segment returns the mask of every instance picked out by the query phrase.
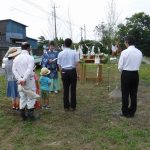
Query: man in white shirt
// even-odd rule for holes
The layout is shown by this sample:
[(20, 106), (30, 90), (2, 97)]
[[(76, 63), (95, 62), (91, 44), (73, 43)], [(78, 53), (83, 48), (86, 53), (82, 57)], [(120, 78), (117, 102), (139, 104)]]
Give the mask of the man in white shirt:
[[(71, 110), (73, 111), (76, 110), (76, 91), (77, 77), (77, 73), (76, 69), (78, 65), (79, 59), (79, 57), (76, 51), (77, 50), (73, 50), (70, 48), (72, 44), (72, 40), (68, 38), (66, 38), (64, 44), (65, 48), (58, 54), (58, 58), (57, 62), (60, 68), (62, 77), (63, 87), (64, 91), (63, 96), (64, 104), (64, 108), (66, 111), (70, 109)], [(71, 94), (70, 102), (69, 99), (69, 90)]]
[[(30, 48), (30, 44), (27, 42), (23, 42), (21, 46), (22, 50), (20, 55), (17, 56), (14, 60), (13, 64), (13, 68), (12, 69), (16, 79), (17, 79), (19, 85), (20, 84), (24, 89), (28, 90), (35, 91), (35, 86), (34, 71), (33, 73), (34, 67), (34, 59), (30, 54), (31, 49)], [(35, 120), (34, 113), (34, 109), (35, 99), (33, 99), (29, 96), (22, 90), (20, 92), (19, 90), (20, 100), (20, 108), (21, 116), (23, 120), (27, 120), (28, 117), (31, 121), (34, 120)], [(27, 115), (28, 113), (27, 117), (26, 114), (25, 110), (27, 106)]]
[[(134, 44), (135, 44), (134, 38), (132, 36), (128, 36), (123, 40), (125, 41), (124, 45), (128, 48), (123, 51), (122, 52), (119, 60), (118, 67), (118, 68), (121, 73), (121, 82), (122, 100), (122, 116), (129, 118), (130, 117), (134, 117), (135, 111), (136, 113), (137, 103), (137, 93), (138, 89), (139, 79), (138, 71), (142, 61), (142, 56), (143, 58), (141, 51), (136, 48), (135, 48)], [(130, 104), (129, 101), (129, 96), (130, 98)]]

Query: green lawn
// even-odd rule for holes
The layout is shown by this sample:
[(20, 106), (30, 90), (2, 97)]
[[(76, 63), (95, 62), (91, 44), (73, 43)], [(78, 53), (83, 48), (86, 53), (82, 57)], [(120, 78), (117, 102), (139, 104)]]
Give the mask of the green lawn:
[(148, 65), (144, 65), (142, 64), (140, 72), (140, 76), (142, 81), (146, 83), (150, 84), (150, 65), (146, 64)]
[[(0, 76), (0, 138), (0, 150), (72, 150), (150, 150), (150, 117), (149, 113), (150, 105), (149, 99), (150, 93), (150, 66), (143, 64), (140, 71), (140, 82), (138, 98), (139, 102), (138, 105), (138, 109), (135, 118), (129, 119), (124, 118), (114, 115), (115, 112), (119, 112), (121, 107), (121, 103), (120, 99), (109, 98), (108, 96), (109, 92), (115, 88), (119, 83), (120, 75), (117, 69), (117, 66), (113, 64), (112, 66), (104, 65), (103, 68), (103, 80), (100, 85), (96, 86), (94, 81), (86, 81), (86, 83), (82, 84), (78, 81), (77, 90), (77, 108), (76, 112), (64, 112), (63, 108), (62, 95), (62, 90), (58, 95), (52, 94), (50, 95), (51, 110), (36, 110), (36, 114), (40, 114), (40, 119), (35, 122), (22, 122), (18, 113), (15, 113), (10, 110), (11, 101), (5, 97), (5, 81), (3, 76)], [(88, 71), (91, 72), (96, 69), (90, 67)], [(109, 91), (108, 90), (108, 85), (110, 86)], [(93, 75), (97, 74), (94, 71)]]
[(150, 61), (150, 57), (145, 57), (146, 59)]

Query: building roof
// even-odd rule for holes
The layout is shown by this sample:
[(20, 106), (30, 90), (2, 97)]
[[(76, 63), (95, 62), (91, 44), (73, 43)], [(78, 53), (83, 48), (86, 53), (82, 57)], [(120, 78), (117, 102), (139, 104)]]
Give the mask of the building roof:
[(9, 22), (9, 21), (17, 23), (22, 25), (23, 26), (28, 27), (28, 26), (21, 23), (13, 20), (11, 19), (6, 19), (4, 20), (0, 20), (0, 22)]
[(25, 37), (30, 40), (30, 39), (33, 40), (37, 41), (38, 40), (30, 37)]

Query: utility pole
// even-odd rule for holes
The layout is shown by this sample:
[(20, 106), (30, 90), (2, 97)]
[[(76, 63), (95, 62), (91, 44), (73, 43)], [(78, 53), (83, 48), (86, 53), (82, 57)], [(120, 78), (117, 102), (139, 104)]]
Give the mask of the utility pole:
[(2, 35), (0, 31), (0, 42), (2, 39)]
[(68, 15), (69, 23), (70, 33), (70, 37), (72, 40), (72, 31), (71, 20), (69, 12), (69, 7), (68, 9)]
[(53, 9), (54, 7), (54, 22), (55, 34), (55, 40), (57, 37), (57, 30), (56, 17), (56, 8), (55, 3)]
[(86, 40), (86, 27), (84, 23), (84, 40)]
[(80, 30), (81, 28), (81, 41), (83, 41), (82, 31), (83, 29), (81, 26)]

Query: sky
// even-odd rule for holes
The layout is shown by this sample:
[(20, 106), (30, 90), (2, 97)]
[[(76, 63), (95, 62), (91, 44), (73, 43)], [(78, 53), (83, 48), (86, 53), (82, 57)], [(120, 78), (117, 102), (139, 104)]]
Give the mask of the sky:
[[(111, 0), (5, 0), (1, 0), (0, 16), (0, 20), (7, 19), (11, 19), (21, 23), (28, 26), (26, 29), (27, 33), (27, 36), (36, 39), (41, 36), (44, 36), (46, 39), (51, 40), (55, 37), (54, 14), (54, 6), (55, 4), (56, 16), (56, 22), (57, 38), (71, 38), (75, 42), (79, 42), (81, 39), (81, 28), (86, 30), (82, 30), (82, 37), (88, 39), (93, 40), (97, 40), (97, 37), (94, 31), (95, 26), (102, 22), (107, 22), (108, 15), (107, 14), (109, 10), (109, 5)], [(117, 23), (125, 23), (125, 18), (130, 17), (134, 14), (140, 12), (144, 12), (150, 16), (150, 0), (114, 0), (116, 9), (116, 16), (118, 16)]]

